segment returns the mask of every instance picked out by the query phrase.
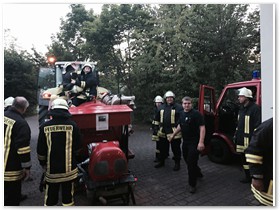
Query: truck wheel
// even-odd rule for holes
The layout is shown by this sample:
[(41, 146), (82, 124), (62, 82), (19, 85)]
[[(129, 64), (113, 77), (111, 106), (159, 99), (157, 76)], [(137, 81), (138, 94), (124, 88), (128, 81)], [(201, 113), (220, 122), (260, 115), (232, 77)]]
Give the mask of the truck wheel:
[(213, 162), (222, 164), (226, 164), (230, 163), (232, 159), (232, 155), (230, 150), (229, 149), (227, 144), (223, 141), (219, 139), (216, 138), (212, 138), (210, 142), (210, 150), (208, 154), (209, 159)]
[(46, 118), (47, 120), (48, 108), (49, 107), (45, 106), (39, 105), (39, 128), (45, 121)]

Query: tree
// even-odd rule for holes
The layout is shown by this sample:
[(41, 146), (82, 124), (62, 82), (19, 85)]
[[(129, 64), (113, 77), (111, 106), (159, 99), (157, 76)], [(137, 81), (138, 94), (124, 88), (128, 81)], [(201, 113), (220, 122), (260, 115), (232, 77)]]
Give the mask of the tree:
[(48, 46), (48, 51), (49, 51), (47, 55), (55, 55), (58, 60), (85, 60), (90, 59), (84, 49), (85, 38), (81, 36), (81, 29), (86, 21), (92, 22), (97, 17), (93, 15), (93, 10), (87, 11), (83, 5), (79, 4), (70, 4), (71, 11), (66, 16), (65, 20), (61, 19), (61, 23), (60, 30), (56, 35), (51, 37), (52, 41), (52, 45)]
[(37, 104), (37, 70), (36, 65), (34, 65), (33, 57), (28, 53), (26, 51), (22, 51), (18, 52), (15, 48), (10, 48), (8, 49), (4, 49), (4, 70), (5, 68), (4, 75), (4, 97), (6, 98), (10, 96), (16, 97), (17, 96), (23, 96), (30, 102), (30, 107), (26, 112), (31, 113), (34, 111)]
[(248, 5), (213, 5), (192, 5), (190, 15), (188, 15), (188, 23), (185, 28), (188, 28), (188, 37), (187, 37), (189, 45), (188, 49), (194, 69), (194, 73), (192, 76), (193, 85), (197, 87), (202, 83), (214, 86), (218, 91), (222, 90), (224, 85), (228, 83), (250, 79), (250, 70), (248, 60), (251, 52), (260, 41), (258, 32), (259, 24), (259, 19), (253, 19), (247, 17)]

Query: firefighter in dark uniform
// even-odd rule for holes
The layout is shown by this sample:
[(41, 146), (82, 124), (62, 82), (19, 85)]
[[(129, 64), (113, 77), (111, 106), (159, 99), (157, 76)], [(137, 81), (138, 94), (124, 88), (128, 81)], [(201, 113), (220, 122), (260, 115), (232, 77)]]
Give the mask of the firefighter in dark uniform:
[[(179, 117), (180, 113), (183, 109), (181, 105), (177, 103), (174, 102), (175, 98), (175, 94), (171, 91), (167, 91), (164, 96), (165, 102), (159, 109), (155, 118), (155, 126), (157, 126), (158, 133), (159, 139), (159, 148), (160, 152), (159, 159), (159, 163), (155, 165), (155, 168), (159, 168), (164, 166), (165, 162), (165, 160), (168, 156), (169, 150), (169, 144), (170, 144), (167, 138), (170, 134), (171, 136), (174, 130), (175, 131)], [(180, 170), (181, 150), (180, 146), (181, 144), (181, 133), (178, 133), (174, 138), (174, 139), (171, 143), (171, 148), (174, 156), (173, 159), (175, 161), (175, 165), (173, 169), (175, 171), (176, 171)]]
[(52, 206), (57, 204), (59, 196), (59, 191), (61, 186), (62, 200), (62, 206), (70, 206), (74, 205), (74, 182), (78, 175), (77, 163), (75, 158), (80, 148), (80, 133), (79, 129), (74, 121), (70, 120), (71, 115), (68, 110), (68, 105), (65, 99), (58, 98), (53, 101), (49, 114), (53, 117), (51, 120), (44, 123), (40, 128), (37, 147), (37, 151), (38, 159), (45, 173), (45, 180), (46, 184), (44, 204), (46, 206)]
[(155, 122), (155, 118), (160, 106), (163, 104), (163, 98), (159, 95), (154, 98), (154, 111), (152, 123), (152, 130), (153, 132), (152, 137), (152, 141), (155, 141), (156, 143), (155, 159), (154, 162), (159, 162), (159, 152), (160, 154), (159, 147), (159, 138), (157, 134), (158, 130), (156, 128)]
[(182, 132), (183, 141), (182, 150), (184, 159), (187, 165), (188, 169), (189, 180), (188, 180), (190, 188), (189, 189), (190, 192), (193, 193), (196, 191), (197, 178), (203, 178), (200, 167), (198, 166), (199, 152), (203, 151), (205, 147), (204, 143), (205, 133), (205, 124), (203, 116), (196, 110), (192, 108), (192, 99), (187, 96), (182, 99), (182, 104), (184, 111), (180, 113), (180, 117), (179, 119), (177, 128), (169, 139), (172, 143), (174, 137), (177, 133)]
[(29, 105), (28, 101), (23, 97), (16, 97), (13, 102), (12, 106), (8, 110), (4, 112), (4, 206), (18, 206), (20, 203), (22, 195), (21, 194), (21, 181), (29, 179), (30, 175), (31, 162), (30, 155), (31, 150), (30, 147), (31, 130), (23, 115), (26, 111)]
[(81, 74), (79, 75), (77, 79), (75, 79), (75, 78), (71, 80), (71, 84), (75, 85), (81, 88), (83, 90), (78, 94), (76, 94), (76, 95), (72, 100), (73, 105), (77, 106), (83, 103), (83, 102), (90, 101), (96, 98), (97, 94), (97, 89), (98, 81), (97, 77), (92, 70), (92, 66), (89, 64), (85, 64), (82, 68)]
[(260, 107), (256, 104), (253, 101), (252, 92), (251, 90), (244, 87), (239, 90), (239, 94), (238, 98), (239, 102), (241, 105), (238, 115), (238, 124), (236, 130), (235, 136), (234, 138), (236, 142), (236, 150), (241, 156), (241, 160), (245, 174), (245, 178), (240, 180), (240, 182), (245, 183), (250, 183), (251, 179), (249, 170), (249, 166), (246, 160), (244, 151), (248, 146), (250, 142), (251, 137), (255, 128), (261, 123), (261, 116)]
[(73, 72), (75, 72), (75, 68), (72, 66), (75, 65), (68, 62), (64, 65), (62, 74), (63, 80), (62, 84), (63, 86), (63, 91), (70, 91), (73, 87), (74, 86), (71, 82), (71, 79), (75, 78), (78, 76)]
[(256, 199), (261, 203), (265, 205), (272, 206), (273, 204), (273, 118), (270, 118), (262, 123), (261, 125), (257, 127), (253, 134), (251, 141), (248, 147), (245, 152), (246, 159), (249, 165), (250, 174), (252, 178), (251, 189)]

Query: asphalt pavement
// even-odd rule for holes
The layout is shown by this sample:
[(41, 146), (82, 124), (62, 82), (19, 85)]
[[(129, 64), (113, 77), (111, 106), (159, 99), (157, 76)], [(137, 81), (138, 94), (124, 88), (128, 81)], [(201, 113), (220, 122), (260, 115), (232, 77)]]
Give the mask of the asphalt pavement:
[[(199, 162), (204, 177), (198, 180), (197, 187), (197, 191), (193, 194), (189, 193), (187, 168), (183, 160), (181, 162), (181, 169), (178, 171), (173, 171), (174, 162), (172, 159), (172, 153), (170, 149), (170, 157), (167, 159), (163, 168), (154, 169), (155, 146), (155, 142), (151, 141), (151, 132), (149, 126), (137, 125), (133, 125), (134, 132), (129, 139), (129, 147), (135, 154), (134, 159), (129, 160), (129, 169), (137, 176), (138, 180), (134, 190), (136, 206), (259, 206), (259, 203), (254, 198), (250, 189), (250, 184), (245, 184), (238, 182), (244, 175), (241, 168), (237, 162), (229, 165), (223, 165), (214, 163), (209, 160), (207, 156), (200, 157)], [(27, 117), (27, 120), (32, 130), (31, 149), (32, 166), (31, 171), (31, 180), (23, 182), (22, 189), (22, 193), (28, 195), (27, 199), (21, 202), (21, 206), (43, 206), (44, 193), (39, 191), (39, 184), (42, 171), (37, 159), (36, 149), (38, 133), (38, 123), (37, 116)], [(75, 206), (91, 206), (92, 202), (87, 197), (85, 192), (81, 191), (75, 195)], [(116, 199), (112, 202), (108, 201), (107, 205), (112, 206), (120, 206), (124, 204)], [(133, 206), (132, 201), (128, 205)], [(57, 206), (61, 206), (60, 202)]]

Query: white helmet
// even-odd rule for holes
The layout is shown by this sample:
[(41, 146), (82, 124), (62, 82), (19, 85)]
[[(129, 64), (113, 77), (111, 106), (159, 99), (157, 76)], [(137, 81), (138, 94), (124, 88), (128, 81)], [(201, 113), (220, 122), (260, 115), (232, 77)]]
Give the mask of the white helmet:
[(175, 94), (171, 91), (167, 91), (164, 96), (164, 99), (168, 98), (166, 97), (171, 97), (175, 98)]
[(5, 99), (4, 102), (4, 108), (5, 108), (12, 105), (14, 100), (14, 98), (13, 97), (9, 97)]
[(237, 95), (242, 96), (244, 96), (248, 98), (253, 98), (252, 95), (252, 91), (251, 90), (246, 88), (247, 87), (242, 87), (244, 88), (239, 89), (239, 94)]
[(90, 67), (92, 69), (93, 68), (91, 64), (87, 63), (83, 65), (82, 70), (86, 67)]
[(162, 97), (158, 95), (158, 96), (155, 97), (154, 100), (155, 103), (163, 103), (163, 98)]
[(69, 107), (67, 102), (66, 100), (61, 98), (58, 98), (56, 99), (52, 102), (51, 109), (63, 109), (68, 110)]

